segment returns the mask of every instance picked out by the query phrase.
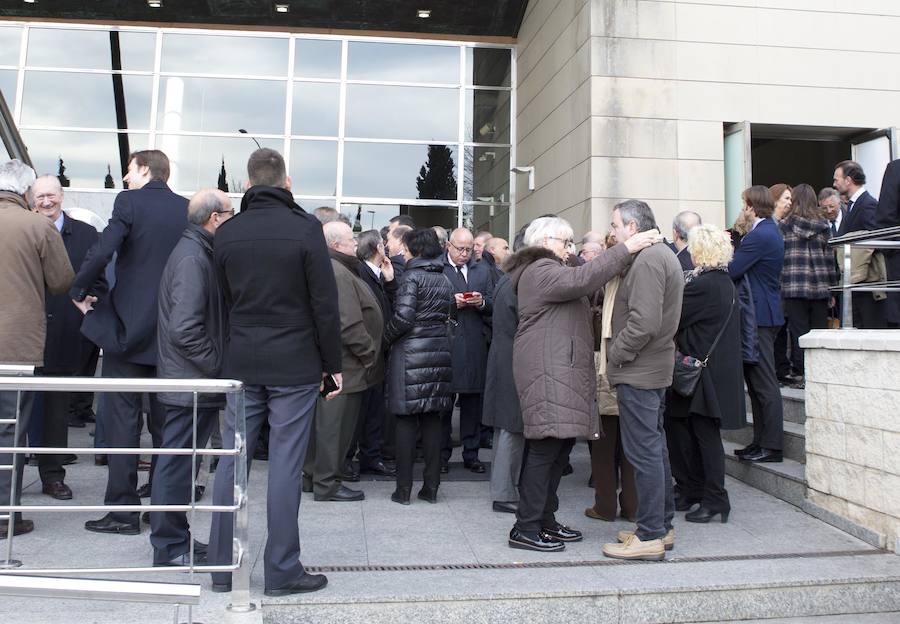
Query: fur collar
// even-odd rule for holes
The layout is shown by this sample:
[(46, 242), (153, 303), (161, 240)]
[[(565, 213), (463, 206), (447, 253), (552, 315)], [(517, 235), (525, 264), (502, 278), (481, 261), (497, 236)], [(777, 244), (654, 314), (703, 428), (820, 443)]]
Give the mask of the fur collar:
[(502, 267), (504, 272), (508, 274), (514, 272), (518, 269), (523, 269), (538, 260), (545, 259), (551, 259), (561, 263), (561, 260), (550, 250), (543, 247), (538, 247), (525, 247), (508, 257), (504, 262)]

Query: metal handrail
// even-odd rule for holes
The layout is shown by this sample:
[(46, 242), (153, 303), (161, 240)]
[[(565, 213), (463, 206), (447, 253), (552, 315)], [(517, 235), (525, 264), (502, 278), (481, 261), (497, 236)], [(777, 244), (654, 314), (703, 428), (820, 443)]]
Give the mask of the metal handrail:
[[(200, 588), (196, 584), (170, 583), (151, 583), (139, 581), (125, 581), (82, 579), (74, 579), (59, 577), (21, 576), (17, 577), (0, 575), (0, 595), (21, 596), (50, 597), (66, 599), (99, 599), (119, 601), (136, 601), (152, 603), (195, 605), (199, 604)], [(163, 587), (166, 591), (160, 592)]]
[(900, 292), (900, 281), (896, 280), (877, 282), (852, 283), (852, 251), (853, 247), (877, 250), (900, 250), (900, 225), (882, 229), (849, 233), (830, 239), (827, 244), (831, 247), (843, 246), (843, 269), (842, 284), (830, 287), (831, 292), (844, 293), (841, 303), (842, 307), (842, 318), (841, 329), (853, 329), (852, 292)]
[[(103, 448), (104, 454), (192, 455), (192, 474), (196, 474), (197, 456), (231, 456), (235, 457), (234, 476), (234, 502), (230, 505), (198, 505), (192, 490), (190, 505), (16, 505), (17, 491), (16, 468), (22, 453), (49, 454), (92, 454), (98, 451), (94, 448), (78, 448), (2, 446), (0, 452), (12, 455), (12, 465), (0, 465), (0, 471), (10, 471), (11, 486), (9, 505), (0, 505), (0, 513), (8, 521), (6, 561), (0, 561), (4, 575), (33, 577), (47, 571), (72, 574), (97, 573), (151, 573), (188, 571), (192, 582), (194, 572), (232, 572), (232, 602), (227, 609), (237, 612), (253, 611), (256, 607), (250, 601), (250, 567), (248, 541), (249, 516), (247, 491), (246, 420), (243, 382), (235, 380), (199, 379), (159, 379), (55, 377), (25, 377), (33, 373), (33, 366), (0, 365), (0, 390), (17, 392), (15, 419), (0, 419), (0, 426), (15, 426), (14, 442), (19, 439), (20, 414), (23, 392), (170, 392), (190, 394), (193, 398), (193, 426), (192, 447), (183, 449)], [(15, 512), (67, 512), (72, 511), (101, 512), (164, 511), (183, 511), (191, 514), (190, 523), (195, 526), (194, 512), (234, 512), (233, 554), (231, 565), (195, 566), (193, 540), (189, 543), (189, 565), (166, 567), (48, 568), (19, 568), (21, 562), (12, 559)], [(202, 394), (236, 394), (234, 449), (197, 449), (198, 397)], [(55, 581), (75, 581), (79, 579), (56, 579), (48, 577), (49, 581), (31, 586), (26, 595), (55, 596), (62, 586), (53, 585)], [(111, 585), (96, 593), (95, 598), (107, 599), (107, 595), (118, 591)], [(13, 593), (19, 585), (6, 582), (6, 593)], [(4, 584), (0, 582), (0, 594), (4, 593)], [(188, 604), (189, 621), (192, 605)]]

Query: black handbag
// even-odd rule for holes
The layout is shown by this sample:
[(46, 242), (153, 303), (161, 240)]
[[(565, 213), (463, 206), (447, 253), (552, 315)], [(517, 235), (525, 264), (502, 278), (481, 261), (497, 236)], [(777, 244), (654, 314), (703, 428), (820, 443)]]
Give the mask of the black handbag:
[(706, 356), (703, 360), (682, 353), (676, 347), (673, 375), (672, 390), (679, 395), (688, 398), (692, 397), (696, 390), (703, 369), (707, 366), (709, 358), (727, 327), (733, 314), (735, 300), (734, 294), (727, 318), (719, 331)]

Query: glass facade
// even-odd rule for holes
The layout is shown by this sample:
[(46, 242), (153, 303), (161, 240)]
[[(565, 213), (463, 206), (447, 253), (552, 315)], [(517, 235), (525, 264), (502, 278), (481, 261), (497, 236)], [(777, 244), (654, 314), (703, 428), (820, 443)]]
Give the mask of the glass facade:
[(122, 155), (144, 147), (162, 149), (171, 159), (170, 187), (187, 196), (200, 188), (220, 186), (238, 200), (246, 185), (246, 159), (258, 144), (283, 152), (298, 202), (309, 210), (319, 205), (336, 206), (365, 229), (382, 227), (396, 213), (410, 213), (421, 225), (467, 226), (508, 235), (510, 221), (510, 163), (514, 155), (512, 119), (514, 52), (510, 46), (422, 40), (201, 30), (9, 23), (0, 25), (0, 85), (39, 173), (59, 174), (70, 190), (67, 198), (108, 218), (116, 192), (122, 188)]

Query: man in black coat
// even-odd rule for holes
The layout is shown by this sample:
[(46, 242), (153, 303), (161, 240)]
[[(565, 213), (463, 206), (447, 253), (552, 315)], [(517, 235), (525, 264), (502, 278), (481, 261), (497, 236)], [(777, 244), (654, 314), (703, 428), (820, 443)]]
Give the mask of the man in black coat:
[[(214, 252), (228, 312), (229, 324), (222, 375), (245, 382), (245, 399), (247, 454), (252, 457), (263, 421), (270, 423), (268, 494), (269, 506), (267, 516), (268, 540), (264, 554), (265, 594), (277, 596), (320, 589), (328, 582), (323, 575), (308, 575), (300, 562), (298, 519), (301, 491), (301, 476), (317, 399), (325, 378), (330, 375), (339, 388), (325, 398), (338, 395), (342, 382), (341, 332), (337, 287), (321, 224), (294, 203), (282, 155), (265, 147), (252, 153), (247, 166), (250, 186), (242, 199), (241, 212), (216, 232)], [(231, 513), (213, 514), (208, 554), (210, 564), (229, 564), (232, 559), (233, 518)], [(213, 504), (232, 505), (234, 490), (234, 456), (223, 456), (216, 471)], [(222, 439), (224, 448), (234, 448), (237, 395), (229, 394)], [(231, 591), (231, 573), (213, 572), (213, 591)]]
[[(160, 281), (158, 323), (158, 376), (162, 379), (216, 378), (220, 376), (227, 320), (217, 271), (213, 262), (213, 243), (215, 231), (234, 214), (230, 198), (223, 191), (208, 189), (196, 192), (188, 206), (189, 224), (169, 258)], [(150, 541), (154, 548), (153, 565), (189, 565), (190, 532), (186, 512), (156, 512), (150, 514), (151, 534)], [(158, 460), (151, 496), (151, 504), (189, 504), (193, 481), (192, 458), (186, 455), (163, 455)], [(194, 438), (193, 394), (187, 393), (160, 393), (159, 400), (165, 407), (166, 419), (163, 431), (163, 448), (191, 448)], [(222, 395), (201, 394), (197, 396), (196, 447), (204, 448), (218, 420), (218, 412), (225, 405)], [(205, 546), (196, 543), (194, 563), (203, 563), (206, 557)]]
[(402, 277), (406, 262), (403, 252), (403, 245), (402, 240), (404, 235), (413, 228), (409, 226), (401, 224), (391, 228), (388, 232), (386, 242), (386, 249), (387, 255), (393, 266), (395, 278), (398, 280)]
[(683, 271), (692, 271), (694, 267), (688, 248), (688, 234), (692, 228), (702, 224), (702, 219), (698, 213), (686, 210), (680, 212), (674, 217), (672, 225), (673, 237), (673, 241), (667, 244), (675, 254), (681, 266)]
[[(129, 189), (117, 195), (110, 221), (76, 275), (70, 293), (77, 306), (83, 306), (92, 286), (103, 274), (113, 255), (117, 254), (114, 285), (108, 296), (100, 299), (82, 323), (82, 334), (104, 350), (102, 372), (103, 378), (155, 378), (157, 361), (157, 319), (159, 282), (166, 262), (187, 224), (187, 199), (171, 191), (166, 183), (169, 176), (169, 160), (162, 151), (146, 150), (132, 153), (124, 180)], [(118, 392), (106, 394), (101, 426), (107, 447), (140, 447), (141, 393)], [(108, 480), (104, 501), (108, 505), (141, 504), (137, 489), (137, 459), (136, 455), (109, 455), (108, 460)], [(95, 532), (136, 535), (140, 532), (138, 512), (112, 512), (100, 519), (86, 522), (85, 529)], [(156, 396), (151, 393), (149, 427), (155, 448), (160, 446), (165, 413)], [(154, 454), (151, 466), (150, 481), (157, 458)]]
[[(875, 224), (877, 229), (900, 226), (900, 158), (888, 164), (883, 179), (875, 219)], [(900, 327), (900, 292), (888, 292), (886, 316), (889, 327), (895, 328)], [(892, 281), (900, 280), (900, 251), (884, 251), (887, 268), (887, 278)]]
[[(53, 295), (48, 290), (45, 294), (45, 308), (47, 320), (47, 329), (44, 353), (44, 374), (50, 376), (75, 376), (89, 360), (96, 360), (98, 348), (80, 334), (83, 315), (73, 304), (66, 294)], [(34, 208), (52, 221), (61, 235), (71, 264), (75, 270), (79, 269), (89, 250), (99, 238), (97, 231), (90, 225), (71, 218), (62, 211), (64, 196), (59, 180), (54, 176), (47, 175), (38, 177), (31, 189)], [(42, 410), (41, 445), (47, 447), (66, 447), (68, 443), (68, 413), (71, 400), (75, 395), (64, 392), (43, 393)], [(63, 456), (43, 454), (37, 456), (43, 493), (59, 500), (70, 500), (73, 492), (64, 481), (66, 472), (62, 463)]]
[[(488, 346), (485, 322), (491, 316), (492, 277), (486, 264), (475, 262), (473, 258), (474, 238), (471, 232), (463, 227), (452, 231), (444, 259), (444, 274), (452, 285), (456, 304), (457, 324), (452, 346), (453, 356), (453, 390), (458, 396), (460, 411), (460, 436), (463, 447), (464, 467), (476, 473), (485, 473), (485, 466), (478, 458), (478, 452), (481, 445), (482, 409), (482, 396), (484, 389)], [(452, 411), (443, 415), (443, 427), (442, 470), (446, 471), (452, 451), (451, 433), (452, 425)]]

